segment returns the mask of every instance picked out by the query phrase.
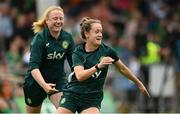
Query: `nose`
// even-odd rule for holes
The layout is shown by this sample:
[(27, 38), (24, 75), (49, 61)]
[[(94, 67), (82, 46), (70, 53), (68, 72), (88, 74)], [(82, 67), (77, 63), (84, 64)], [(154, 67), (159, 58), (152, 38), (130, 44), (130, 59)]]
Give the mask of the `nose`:
[(56, 22), (60, 23), (61, 21), (61, 19), (57, 19), (58, 20)]
[(56, 22), (63, 22), (63, 17), (62, 19), (61, 17), (57, 19)]
[(99, 33), (98, 36), (101, 37), (102, 37), (102, 33)]

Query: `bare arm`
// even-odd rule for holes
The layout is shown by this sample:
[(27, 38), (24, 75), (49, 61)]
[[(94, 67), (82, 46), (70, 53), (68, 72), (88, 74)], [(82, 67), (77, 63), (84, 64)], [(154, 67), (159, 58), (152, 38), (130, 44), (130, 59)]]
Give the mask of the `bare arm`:
[(40, 86), (44, 89), (46, 93), (50, 94), (51, 93), (59, 91), (54, 88), (56, 85), (55, 84), (47, 83), (46, 83), (41, 74), (39, 69), (35, 68), (37, 69), (33, 69), (31, 72), (33, 77)]
[(147, 95), (150, 96), (148, 92), (141, 81), (131, 72), (129, 68), (124, 65), (121, 60), (119, 60), (115, 62), (115, 65), (119, 72), (135, 83), (139, 88), (142, 93)]
[(39, 69), (35, 68), (37, 69), (33, 69), (31, 72), (33, 77), (40, 86), (43, 87), (47, 84), (46, 83), (41, 74)]
[(88, 69), (84, 69), (84, 67), (82, 66), (77, 66), (73, 68), (75, 69), (74, 70), (77, 80), (82, 81), (83, 81), (89, 78), (97, 71), (94, 65), (93, 67), (92, 67)]
[[(75, 65), (74, 70), (76, 77), (79, 81), (83, 81), (91, 77), (97, 70), (94, 65), (93, 67), (92, 67), (88, 69), (84, 69), (84, 67), (82, 66), (76, 66)], [(100, 70), (102, 68), (109, 64), (113, 64), (112, 63), (114, 60), (112, 58), (108, 57), (104, 57), (97, 66)]]

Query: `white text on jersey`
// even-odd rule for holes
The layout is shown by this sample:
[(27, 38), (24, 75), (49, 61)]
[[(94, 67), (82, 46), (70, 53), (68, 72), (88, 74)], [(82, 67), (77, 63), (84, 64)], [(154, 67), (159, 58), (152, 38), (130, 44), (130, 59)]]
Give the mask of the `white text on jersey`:
[(57, 53), (55, 50), (54, 53), (50, 53), (47, 55), (47, 59), (54, 59), (52, 60), (56, 59), (60, 60), (62, 57), (63, 59), (63, 57), (65, 53), (60, 54), (62, 53)]

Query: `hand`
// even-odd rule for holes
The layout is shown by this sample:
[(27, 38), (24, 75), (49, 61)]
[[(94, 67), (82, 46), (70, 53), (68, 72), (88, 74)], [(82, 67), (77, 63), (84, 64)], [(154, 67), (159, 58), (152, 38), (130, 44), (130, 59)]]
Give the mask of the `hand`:
[(139, 89), (141, 92), (143, 94), (149, 97), (150, 98), (151, 97), (149, 93), (145, 87), (141, 82), (140, 84), (138, 84)]
[(47, 82), (44, 88), (45, 92), (48, 94), (52, 94), (58, 92), (57, 88), (56, 90), (55, 88), (56, 84), (48, 83)]
[(103, 57), (98, 65), (98, 69), (99, 67), (100, 69), (106, 66), (107, 65), (112, 64), (114, 61), (115, 60), (110, 57)]
[(59, 92), (56, 88), (55, 90), (55, 86), (53, 89), (49, 90), (50, 91), (46, 94), (51, 94)]

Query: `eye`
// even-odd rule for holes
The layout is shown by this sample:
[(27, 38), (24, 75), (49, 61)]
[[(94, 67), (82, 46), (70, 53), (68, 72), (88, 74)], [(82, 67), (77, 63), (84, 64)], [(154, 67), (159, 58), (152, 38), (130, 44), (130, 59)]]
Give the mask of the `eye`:
[(58, 20), (58, 17), (54, 17), (51, 19), (55, 20)]
[(102, 33), (102, 30), (97, 29), (95, 32), (97, 34), (98, 33)]
[(59, 18), (59, 20), (63, 20), (65, 18), (61, 17), (53, 17), (52, 20), (57, 21)]
[(60, 21), (61, 20), (65, 19), (63, 17), (59, 17)]

